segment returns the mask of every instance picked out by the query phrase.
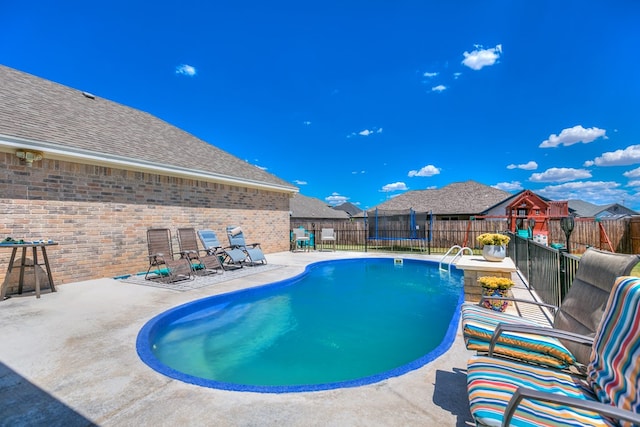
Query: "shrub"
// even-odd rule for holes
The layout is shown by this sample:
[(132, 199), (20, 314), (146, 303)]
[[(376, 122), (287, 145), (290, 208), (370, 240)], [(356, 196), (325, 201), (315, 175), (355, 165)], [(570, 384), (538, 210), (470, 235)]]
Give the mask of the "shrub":
[(485, 245), (495, 245), (499, 246), (508, 244), (510, 240), (509, 236), (503, 234), (493, 233), (485, 233), (480, 235), (477, 239), (480, 244)]
[(478, 277), (478, 283), (483, 287), (491, 289), (509, 289), (514, 286), (515, 283), (509, 278), (503, 277), (486, 276)]

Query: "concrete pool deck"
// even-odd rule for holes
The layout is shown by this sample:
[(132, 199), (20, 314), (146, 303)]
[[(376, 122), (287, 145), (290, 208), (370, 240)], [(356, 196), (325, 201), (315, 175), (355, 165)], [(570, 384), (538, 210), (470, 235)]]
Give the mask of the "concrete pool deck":
[(84, 426), (89, 425), (114, 426), (210, 425), (223, 426), (457, 426), (474, 425), (468, 407), (466, 388), (466, 363), (472, 353), (465, 349), (460, 329), (451, 348), (437, 359), (412, 372), (377, 383), (359, 387), (313, 392), (272, 394), (226, 391), (199, 387), (166, 377), (149, 368), (137, 355), (135, 345), (138, 332), (150, 318), (174, 306), (208, 296), (268, 283), (297, 275), (309, 263), (321, 260), (354, 257), (397, 257), (438, 260), (442, 256), (380, 254), (339, 252), (285, 252), (267, 255), (269, 263), (283, 267), (185, 292), (130, 284), (111, 279), (100, 279), (57, 286), (57, 293), (45, 293), (39, 300), (32, 296), (13, 297), (0, 302), (0, 425)]

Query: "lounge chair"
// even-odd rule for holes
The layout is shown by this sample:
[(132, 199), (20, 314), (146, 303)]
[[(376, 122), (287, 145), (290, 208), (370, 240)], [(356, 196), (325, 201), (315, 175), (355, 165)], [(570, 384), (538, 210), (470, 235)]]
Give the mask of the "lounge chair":
[(310, 246), (310, 237), (307, 232), (303, 227), (298, 227), (300, 228), (293, 229), (293, 250), (300, 249), (308, 251)]
[(640, 317), (637, 313), (640, 302), (640, 278), (626, 276), (616, 280), (593, 341), (586, 377), (572, 375), (567, 372), (489, 356), (474, 356), (469, 360), (467, 374), (467, 387), (471, 413), (478, 426), (542, 426), (583, 426), (640, 425), (640, 369), (638, 363), (640, 359)]
[(230, 246), (233, 248), (237, 248), (243, 250), (247, 255), (252, 265), (260, 262), (266, 265), (267, 261), (259, 243), (246, 244), (242, 229), (237, 226), (229, 226), (226, 228)]
[(189, 280), (194, 278), (192, 274), (191, 266), (184, 254), (180, 254), (178, 259), (175, 258), (171, 241), (171, 233), (169, 229), (161, 228), (147, 230), (147, 236), (149, 259), (149, 267), (145, 275), (145, 279), (149, 280), (156, 279), (169, 283), (185, 280)]
[(247, 254), (240, 249), (222, 246), (216, 234), (213, 230), (205, 229), (207, 230), (199, 230), (197, 233), (200, 240), (207, 253), (221, 258), (222, 267), (226, 269), (233, 268), (241, 268), (247, 259)]
[(200, 250), (198, 246), (198, 239), (194, 228), (178, 228), (177, 231), (178, 239), (181, 253), (184, 253), (191, 265), (194, 274), (201, 275), (216, 274), (219, 270), (224, 271), (222, 264), (217, 254), (204, 250)]
[(516, 299), (510, 299), (522, 303), (531, 303), (546, 307), (555, 312), (552, 328), (539, 326), (536, 322), (513, 315), (490, 310), (473, 303), (465, 303), (462, 307), (462, 325), (465, 342), (468, 349), (487, 353), (491, 339), (496, 340), (495, 353), (506, 356), (563, 369), (575, 364), (586, 364), (589, 360), (589, 347), (578, 342), (569, 341), (563, 337), (573, 334), (593, 336), (600, 322), (605, 305), (616, 277), (629, 274), (632, 269), (640, 260), (640, 256), (636, 255), (616, 254), (589, 248), (582, 257), (573, 282), (560, 307)]
[(324, 244), (327, 243), (331, 243), (335, 252), (336, 248), (336, 236), (333, 228), (322, 228), (321, 233), (321, 250), (325, 249), (324, 248)]

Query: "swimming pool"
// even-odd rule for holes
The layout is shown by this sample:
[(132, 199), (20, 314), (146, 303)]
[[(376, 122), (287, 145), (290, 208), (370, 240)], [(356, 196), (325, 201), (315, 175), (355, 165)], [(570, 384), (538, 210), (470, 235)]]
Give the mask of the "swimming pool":
[(174, 308), (151, 319), (138, 333), (137, 350), (142, 360), (155, 370), (170, 377), (198, 385), (229, 390), (267, 392), (287, 392), (310, 391), (364, 385), (402, 374), (422, 366), (446, 351), (453, 341), (459, 318), (459, 307), (463, 298), (462, 274), (454, 269), (451, 274), (439, 270), (437, 263), (417, 260), (384, 258), (358, 258), (314, 263), (298, 276), (271, 284), (202, 299)]

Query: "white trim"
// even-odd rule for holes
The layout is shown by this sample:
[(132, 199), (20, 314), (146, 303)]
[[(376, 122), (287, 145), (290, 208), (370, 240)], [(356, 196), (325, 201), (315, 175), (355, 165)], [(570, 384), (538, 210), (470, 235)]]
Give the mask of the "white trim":
[(0, 134), (0, 151), (10, 152), (14, 149), (33, 149), (44, 153), (44, 158), (58, 160), (81, 160), (86, 163), (120, 168), (124, 169), (155, 173), (165, 175), (215, 182), (230, 185), (261, 189), (289, 193), (295, 193), (299, 191), (296, 187), (263, 182), (255, 180), (234, 177), (226, 175), (151, 162), (143, 160), (135, 160), (119, 156), (94, 152), (82, 149), (65, 147), (50, 143), (19, 138)]

